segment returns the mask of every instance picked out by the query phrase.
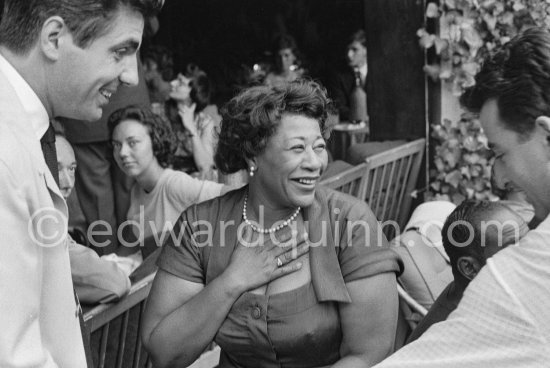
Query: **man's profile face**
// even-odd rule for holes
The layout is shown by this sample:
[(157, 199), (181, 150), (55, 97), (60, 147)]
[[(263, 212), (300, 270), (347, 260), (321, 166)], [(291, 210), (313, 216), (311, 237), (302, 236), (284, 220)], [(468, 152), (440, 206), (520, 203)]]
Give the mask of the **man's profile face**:
[(347, 53), (348, 65), (353, 68), (359, 68), (363, 66), (367, 61), (367, 51), (365, 47), (358, 41), (353, 41), (348, 47)]
[(525, 203), (531, 203), (527, 196), (525, 192), (506, 176), (506, 173), (501, 160), (495, 160), (492, 168), (492, 172), (491, 185), (495, 185), (497, 190), (501, 191), (503, 194), (500, 198), (504, 200), (515, 201)]
[(506, 176), (518, 186), (526, 192), (527, 196), (532, 202), (535, 208), (540, 207), (541, 214), (547, 215), (550, 211), (550, 191), (548, 187), (550, 180), (550, 166), (547, 137), (537, 129), (527, 137), (522, 137), (517, 133), (506, 128), (501, 119), (497, 103), (495, 99), (486, 101), (480, 112), (480, 121), (489, 142), (489, 146), (495, 154), (495, 160), (498, 160)]
[(60, 39), (60, 55), (53, 70), (52, 83), (52, 89), (49, 93), (53, 108), (54, 116), (60, 116), (82, 120), (91, 121), (99, 120), (102, 114), (102, 107), (106, 105), (121, 84), (134, 85), (138, 84), (137, 59), (136, 53), (141, 41), (144, 23), (143, 17), (139, 12), (122, 6), (113, 17), (112, 22), (106, 31), (85, 48), (80, 48), (69, 33)]

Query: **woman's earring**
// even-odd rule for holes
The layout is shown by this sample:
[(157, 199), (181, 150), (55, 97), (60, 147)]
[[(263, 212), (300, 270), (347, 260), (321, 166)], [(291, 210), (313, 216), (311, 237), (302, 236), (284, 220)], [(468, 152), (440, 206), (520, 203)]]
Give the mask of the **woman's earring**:
[(254, 171), (257, 169), (253, 166), (251, 166), (249, 170), (249, 176), (252, 177), (254, 176)]

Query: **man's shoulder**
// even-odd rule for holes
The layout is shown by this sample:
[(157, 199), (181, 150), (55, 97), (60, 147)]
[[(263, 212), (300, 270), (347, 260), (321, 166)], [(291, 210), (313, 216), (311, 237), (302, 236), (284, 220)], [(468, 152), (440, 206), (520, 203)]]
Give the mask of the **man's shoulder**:
[[(16, 92), (0, 70), (0, 142), (9, 144), (6, 145), (10, 148), (17, 146), (14, 144), (24, 134), (23, 129), (26, 122), (26, 115), (20, 100), (17, 96)], [(7, 146), (3, 143), (0, 147), (0, 149)]]
[(6, 121), (1, 111), (0, 112), (0, 160), (6, 165), (14, 168), (22, 165), (27, 159), (29, 157), (27, 152), (25, 151), (22, 139), (25, 139), (21, 135), (22, 133), (17, 131), (10, 122)]
[(546, 278), (550, 277), (550, 268), (544, 266), (550, 262), (550, 215), (535, 229), (531, 230), (521, 239), (519, 243), (510, 246), (496, 254), (487, 262), (492, 268), (501, 269), (516, 269), (519, 273), (524, 274), (528, 272), (535, 273), (542, 277)]
[[(537, 318), (544, 314), (550, 318), (550, 299), (548, 295), (548, 281), (550, 277), (550, 232), (550, 218), (547, 218), (535, 229), (528, 232), (519, 243), (508, 247), (487, 260), (487, 264), (471, 284), (481, 284), (477, 288), (482, 296), (487, 291), (493, 291), (492, 287), (496, 284), (502, 288), (504, 293), (511, 297), (524, 308), (532, 310), (532, 315)], [(534, 310), (545, 304), (548, 310)], [(534, 305), (530, 302), (535, 298), (538, 304)]]

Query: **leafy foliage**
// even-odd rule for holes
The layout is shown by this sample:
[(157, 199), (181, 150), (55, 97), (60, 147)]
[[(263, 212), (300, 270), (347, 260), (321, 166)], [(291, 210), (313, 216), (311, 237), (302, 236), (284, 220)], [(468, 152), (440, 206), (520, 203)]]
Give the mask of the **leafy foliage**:
[(473, 114), (465, 112), (457, 123), (445, 118), (441, 124), (433, 126), (432, 137), (439, 143), (435, 148), (434, 168), (430, 174), (432, 179), (430, 186), (434, 199), (446, 199), (458, 204), (467, 198), (486, 199), (496, 199), (490, 192), (491, 159), (492, 153), (487, 147), (487, 139), (483, 133), (478, 118)]
[[(534, 25), (550, 28), (550, 0), (440, 0), (439, 4), (429, 3), (426, 9), (426, 17), (439, 19), (439, 32), (435, 34), (429, 33), (425, 28), (417, 31), (421, 47), (428, 49), (434, 48), (436, 54), (439, 58), (436, 63), (425, 65), (423, 70), (434, 80), (441, 80), (452, 85), (452, 94), (458, 98), (466, 88), (475, 84), (474, 77), (479, 70), (482, 60), (525, 28)], [(432, 136), (438, 144), (435, 149), (435, 168), (431, 173), (432, 184), (430, 184), (431, 196), (437, 198), (445, 198), (457, 203), (466, 198), (489, 199), (494, 198), (490, 191), (490, 167), (492, 163), (486, 141), (476, 116), (468, 113), (463, 113), (459, 122), (452, 122), (447, 119), (438, 124), (432, 125)]]

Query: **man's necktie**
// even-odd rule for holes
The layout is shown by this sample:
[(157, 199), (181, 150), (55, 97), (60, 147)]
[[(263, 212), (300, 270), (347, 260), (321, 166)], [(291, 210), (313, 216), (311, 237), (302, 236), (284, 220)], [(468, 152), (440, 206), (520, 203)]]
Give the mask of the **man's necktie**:
[(361, 73), (359, 69), (354, 69), (354, 74), (356, 82), (356, 85), (361, 87), (361, 88), (365, 89), (365, 79)]
[(48, 129), (41, 139), (40, 141), (44, 158), (49, 169), (57, 184), (59, 185), (59, 177), (58, 170), (57, 155), (55, 145), (55, 132), (52, 124), (50, 122)]
[[(59, 176), (57, 158), (57, 154), (55, 144), (55, 132), (52, 124), (50, 122), (48, 129), (41, 139), (41, 146), (44, 158), (47, 165), (58, 186), (59, 186)], [(78, 316), (82, 335), (86, 359), (88, 367), (93, 367), (93, 363), (91, 355), (90, 344), (90, 340), (87, 328), (84, 321), (81, 306), (76, 292), (73, 288), (77, 310), (76, 312)]]

